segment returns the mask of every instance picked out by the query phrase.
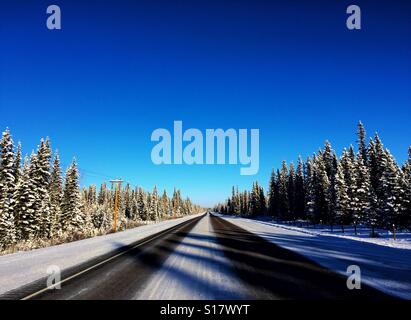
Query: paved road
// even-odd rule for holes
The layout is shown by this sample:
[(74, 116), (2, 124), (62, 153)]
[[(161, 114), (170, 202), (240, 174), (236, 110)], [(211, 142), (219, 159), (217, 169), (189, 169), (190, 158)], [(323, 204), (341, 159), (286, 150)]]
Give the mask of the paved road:
[[(364, 285), (361, 290), (348, 290), (346, 286), (346, 278), (336, 274), (297, 254), (262, 239), (216, 216), (206, 215), (189, 221), (170, 231), (124, 249), (119, 256), (96, 266), (91, 265), (91, 269), (84, 272), (90, 265), (79, 266), (72, 274), (72, 278), (63, 282), (60, 290), (47, 290), (38, 294), (27, 296), (33, 299), (324, 299), (382, 299), (390, 297)], [(23, 297), (36, 292), (39, 288), (25, 288)]]

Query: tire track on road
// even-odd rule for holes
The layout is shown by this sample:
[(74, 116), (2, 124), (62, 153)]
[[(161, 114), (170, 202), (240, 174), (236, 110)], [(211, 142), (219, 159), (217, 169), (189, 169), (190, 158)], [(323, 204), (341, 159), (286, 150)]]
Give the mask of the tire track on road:
[(270, 297), (284, 299), (390, 299), (395, 298), (363, 284), (360, 290), (349, 290), (346, 285), (347, 278), (323, 267), (316, 263), (296, 253), (278, 246), (219, 217), (211, 215), (211, 223), (217, 240), (221, 245), (227, 258), (231, 261), (234, 269), (241, 281), (249, 285), (251, 294), (255, 293), (255, 299)]

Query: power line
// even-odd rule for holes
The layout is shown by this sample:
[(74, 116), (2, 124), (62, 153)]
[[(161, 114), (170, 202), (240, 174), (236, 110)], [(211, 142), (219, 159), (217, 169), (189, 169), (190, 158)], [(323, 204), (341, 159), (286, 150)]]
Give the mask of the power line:
[[(115, 180), (118, 178), (113, 176), (103, 173), (97, 171), (86, 169), (82, 167), (78, 167), (79, 172), (81, 177), (90, 176), (99, 177), (104, 179), (109, 181), (110, 183), (110, 180)], [(123, 179), (124, 184), (127, 185), (127, 184), (133, 189), (135, 189), (139, 186), (137, 185), (132, 183), (126, 180), (125, 182)], [(67, 164), (63, 163), (61, 163), (63, 167), (68, 167)]]

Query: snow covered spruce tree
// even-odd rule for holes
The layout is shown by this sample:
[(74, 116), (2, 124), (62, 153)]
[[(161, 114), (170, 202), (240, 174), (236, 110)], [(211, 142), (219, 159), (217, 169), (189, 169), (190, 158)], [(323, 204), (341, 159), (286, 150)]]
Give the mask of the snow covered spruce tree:
[(66, 172), (63, 196), (62, 201), (61, 207), (61, 211), (60, 226), (63, 231), (80, 231), (82, 227), (84, 227), (85, 220), (85, 216), (81, 209), (81, 196), (79, 184), (79, 175), (76, 162), (74, 159), (72, 163), (69, 167)]
[(242, 200), (239, 193), (238, 186), (237, 186), (234, 193), (234, 186), (233, 189), (233, 198), (232, 196), (233, 213), (237, 215), (241, 214), (241, 202)]
[(347, 193), (347, 188), (341, 163), (337, 163), (337, 171), (335, 177), (334, 183), (333, 185), (334, 189), (333, 191), (335, 195), (334, 201), (332, 209), (335, 211), (334, 215), (337, 223), (341, 224), (342, 232), (344, 232), (344, 226), (349, 220), (350, 204), (350, 200)]
[[(348, 211), (346, 216), (346, 220), (345, 222), (349, 224), (353, 221), (353, 217), (355, 208), (355, 195), (357, 178), (356, 177), (355, 163), (351, 155), (350, 156), (351, 152), (344, 149), (342, 156), (340, 160), (342, 167), (347, 193), (349, 201), (348, 202), (348, 208), (347, 206)], [(352, 150), (352, 145), (349, 149)]]
[(337, 213), (338, 201), (339, 200), (337, 194), (338, 189), (337, 184), (338, 161), (336, 157), (334, 157), (333, 160), (333, 167), (335, 167), (336, 172), (332, 174), (331, 173), (328, 189), (328, 214), (327, 221), (330, 225), (331, 227), (331, 231), (333, 231), (333, 228), (336, 223), (338, 223)]
[(305, 210), (304, 214), (305, 218), (312, 221), (313, 219), (315, 207), (314, 183), (314, 169), (313, 162), (310, 157), (307, 157), (306, 164), (305, 162), (304, 169), (305, 167), (304, 174), (304, 182), (305, 196), (304, 200), (305, 204)]
[(407, 226), (411, 226), (411, 147), (409, 147), (408, 152), (408, 159), (404, 165), (402, 169), (403, 173), (403, 177), (404, 189), (405, 190), (404, 195), (404, 203), (403, 201), (404, 209), (404, 219), (403, 224)]
[(18, 229), (18, 235), (20, 240), (34, 240), (39, 234), (41, 219), (39, 219), (38, 211), (38, 194), (36, 181), (37, 173), (37, 156), (33, 151), (30, 158), (30, 161), (26, 155), (22, 176), (16, 188), (13, 199), (13, 203)]
[(273, 170), (272, 170), (269, 182), (268, 201), (268, 214), (273, 217), (276, 217), (278, 212), (277, 208), (278, 198), (278, 189), (275, 171)]
[(60, 159), (57, 151), (56, 151), (53, 162), (52, 171), (50, 179), (49, 193), (50, 193), (50, 237), (58, 233), (62, 230), (60, 228), (61, 226), (60, 220), (61, 212), (61, 206), (63, 195), (63, 182), (61, 170)]
[(181, 198), (179, 190), (178, 191), (175, 187), (173, 193), (173, 194), (171, 202), (172, 202), (172, 213), (173, 217), (179, 217), (181, 212)]
[[(29, 248), (46, 245), (48, 243), (62, 242), (73, 239), (73, 235), (80, 237), (86, 237), (101, 233), (106, 233), (112, 230), (114, 202), (114, 191), (107, 188), (105, 183), (101, 184), (98, 195), (94, 184), (80, 191), (78, 167), (75, 159), (67, 169), (64, 184), (62, 179), (60, 159), (57, 151), (51, 164), (52, 152), (49, 139), (41, 139), (36, 152), (32, 151), (31, 156), (25, 156), (23, 166), (21, 165), (22, 155), (22, 149), (19, 143), (15, 152), (11, 132), (7, 129), (3, 132), (0, 142), (0, 250), (11, 248)], [(200, 212), (201, 207), (193, 204), (189, 198), (182, 201), (180, 191), (176, 189), (172, 200), (168, 197), (166, 191), (160, 199), (156, 186), (152, 193), (145, 192), (141, 187), (131, 191), (129, 183), (124, 190), (120, 190), (118, 213), (122, 226), (137, 226), (141, 221), (148, 220), (158, 221), (163, 218), (174, 217)]]
[(15, 159), (13, 141), (9, 130), (7, 128), (2, 137), (0, 143), (0, 248), (6, 247), (15, 243), (16, 239), (16, 231), (14, 215), (12, 208), (12, 198), (15, 186)]
[(382, 173), (380, 189), (380, 212), (383, 217), (384, 224), (398, 227), (403, 219), (402, 215), (403, 211), (402, 208), (404, 195), (405, 195), (400, 183), (401, 176), (401, 172), (394, 159), (388, 150), (385, 150), (385, 156), (383, 157), (384, 169)]
[(289, 212), (289, 216), (290, 220), (294, 220), (296, 219), (295, 208), (295, 171), (293, 162), (291, 162), (289, 166), (288, 178), (287, 185), (287, 193)]
[(37, 152), (36, 171), (34, 179), (38, 195), (37, 199), (38, 201), (37, 207), (38, 211), (37, 216), (39, 228), (38, 231), (39, 232), (38, 236), (39, 238), (50, 237), (50, 233), (52, 224), (50, 205), (51, 205), (50, 200), (49, 190), (50, 184), (50, 172), (51, 150), (48, 138), (45, 142), (42, 138)]
[(14, 163), (13, 167), (14, 177), (14, 184), (16, 185), (18, 182), (22, 173), (21, 163), (22, 161), (22, 157), (21, 144), (19, 141), (15, 155)]
[(134, 217), (132, 206), (133, 200), (132, 202), (133, 193), (131, 190), (130, 184), (128, 183), (127, 182), (126, 186), (123, 191), (121, 197), (123, 205), (124, 217), (128, 220), (132, 220)]
[(151, 194), (149, 206), (149, 216), (150, 220), (154, 221), (158, 221), (159, 219), (159, 205), (158, 196), (157, 187), (155, 186), (152, 193)]
[(32, 228), (32, 224), (34, 223), (35, 212), (34, 207), (36, 200), (36, 193), (35, 189), (34, 184), (31, 180), (31, 171), (30, 164), (28, 156), (26, 156), (24, 162), (23, 169), (19, 180), (15, 188), (13, 195), (13, 211), (15, 216), (16, 232), (17, 240), (26, 240), (31, 238), (34, 233)]
[(148, 220), (149, 218), (147, 206), (147, 197), (144, 191), (140, 188), (138, 192), (137, 200), (138, 212), (140, 219), (144, 221)]
[(289, 209), (288, 188), (288, 172), (287, 165), (285, 161), (283, 161), (282, 164), (280, 173), (278, 177), (278, 185), (279, 195), (278, 200), (279, 202), (278, 207), (279, 217), (283, 219), (288, 219), (289, 217)]
[(319, 156), (314, 158), (314, 167), (313, 183), (312, 183), (314, 190), (314, 215), (312, 216), (313, 222), (318, 223), (323, 223), (327, 221), (327, 217), (329, 216), (328, 211), (329, 207), (328, 204), (329, 198), (328, 200), (329, 181), (327, 173), (327, 166), (321, 153)]
[(304, 165), (301, 157), (299, 157), (295, 179), (295, 196), (294, 194), (295, 200), (295, 206), (294, 210), (295, 212), (295, 216), (298, 220), (304, 218), (305, 208), (305, 197), (304, 174)]
[(354, 197), (352, 200), (352, 210), (353, 214), (352, 217), (352, 221), (354, 225), (355, 234), (357, 234), (357, 225), (362, 222), (366, 221), (366, 217), (369, 213), (370, 209), (370, 190), (371, 186), (369, 173), (368, 168), (365, 164), (363, 160), (362, 153), (358, 152), (355, 167), (356, 172), (355, 177), (356, 181), (354, 191)]
[[(280, 170), (272, 170), (268, 185), (268, 215), (285, 220), (302, 218), (315, 223), (339, 224), (344, 231), (344, 225), (353, 225), (356, 233), (358, 225), (368, 225), (371, 229), (371, 236), (377, 236), (375, 231), (377, 227), (392, 229), (394, 224), (397, 228), (411, 228), (411, 146), (409, 150), (409, 157), (402, 167), (398, 165), (391, 153), (384, 147), (377, 133), (366, 145), (366, 134), (363, 124), (359, 121), (357, 129), (357, 153), (352, 145), (344, 149), (339, 159), (327, 140), (324, 147), (304, 162), (299, 158), (296, 173), (292, 164), (288, 168), (284, 160)], [(258, 186), (254, 183), (249, 194), (249, 206), (251, 215), (263, 215), (263, 212), (256, 203), (259, 196)], [(233, 209), (238, 198), (234, 191), (232, 195), (224, 204), (220, 204), (215, 208), (222, 212), (233, 214)], [(241, 200), (247, 194), (247, 190), (239, 194)], [(240, 214), (247, 214), (243, 208)]]
[(160, 200), (160, 208), (159, 206), (160, 214), (160, 218), (169, 217), (170, 215), (170, 210), (169, 199), (166, 190), (164, 190)]
[(359, 156), (360, 154), (365, 165), (367, 165), (368, 161), (368, 149), (366, 143), (366, 132), (364, 127), (361, 121), (360, 120), (358, 124), (357, 135), (358, 150)]

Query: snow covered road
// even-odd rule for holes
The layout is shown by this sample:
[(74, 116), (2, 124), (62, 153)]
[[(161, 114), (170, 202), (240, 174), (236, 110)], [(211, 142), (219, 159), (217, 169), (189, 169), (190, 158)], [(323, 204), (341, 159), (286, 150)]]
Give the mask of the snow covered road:
[(390, 298), (384, 294), (365, 285), (359, 290), (347, 290), (346, 278), (333, 272), (298, 254), (280, 247), (253, 234), (219, 217), (208, 215), (195, 218), (139, 244), (123, 247), (123, 253), (114, 259), (98, 264), (85, 271), (85, 266), (79, 266), (76, 274), (62, 283), (61, 290), (50, 290), (38, 291), (38, 288), (25, 288), (24, 295), (39, 292), (29, 297), (36, 299), (322, 299), (369, 299)]

